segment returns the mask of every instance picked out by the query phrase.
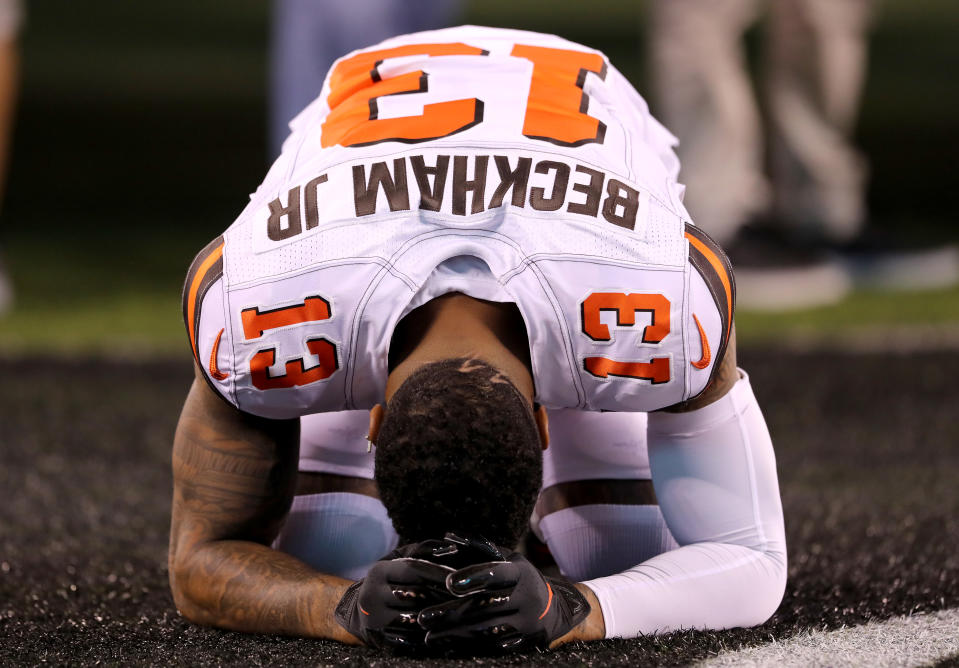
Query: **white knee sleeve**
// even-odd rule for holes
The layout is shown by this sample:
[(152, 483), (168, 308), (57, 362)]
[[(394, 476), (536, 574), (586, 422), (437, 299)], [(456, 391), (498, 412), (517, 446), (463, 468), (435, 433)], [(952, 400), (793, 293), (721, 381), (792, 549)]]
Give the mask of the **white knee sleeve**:
[[(576, 581), (617, 573), (676, 546), (657, 506), (596, 504), (567, 508), (533, 520), (533, 530), (549, 547), (562, 573)], [(650, 480), (650, 473), (646, 441), (646, 415), (642, 413), (605, 413), (570, 410), (558, 410), (549, 412), (551, 438), (549, 447), (544, 454), (543, 488), (560, 483), (582, 480), (619, 479)]]
[(574, 410), (550, 410), (549, 415), (550, 444), (544, 453), (543, 470), (543, 487), (575, 480), (598, 479), (650, 479), (646, 439), (646, 413), (635, 413), (593, 412)]
[(362, 578), (374, 562), (396, 547), (399, 539), (381, 501), (366, 495), (338, 492), (296, 496), (284, 526), (273, 545), (275, 549), (291, 554), (318, 571), (354, 580)]
[(366, 439), (369, 426), (369, 412), (364, 410), (354, 410), (306, 415), (301, 418), (300, 451), (299, 471), (328, 473), (345, 476), (374, 479), (374, 456), (369, 450), (369, 445)]
[(619, 573), (659, 554), (678, 547), (668, 529), (657, 505), (621, 505), (597, 504), (566, 508), (541, 518), (539, 528), (561, 572), (575, 582)]

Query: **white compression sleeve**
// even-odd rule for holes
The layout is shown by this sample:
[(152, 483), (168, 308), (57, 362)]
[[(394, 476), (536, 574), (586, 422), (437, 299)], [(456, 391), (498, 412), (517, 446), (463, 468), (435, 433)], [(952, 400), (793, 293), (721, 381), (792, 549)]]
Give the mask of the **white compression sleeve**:
[(762, 415), (745, 374), (723, 398), (701, 409), (686, 413), (650, 413), (648, 431), (650, 465), (658, 499), (669, 529), (681, 547), (650, 559), (619, 574), (584, 582), (597, 594), (604, 617), (607, 637), (624, 637), (686, 629), (717, 629), (752, 626), (763, 623), (774, 613), (783, 596), (786, 579), (786, 551), (783, 519), (772, 443)]

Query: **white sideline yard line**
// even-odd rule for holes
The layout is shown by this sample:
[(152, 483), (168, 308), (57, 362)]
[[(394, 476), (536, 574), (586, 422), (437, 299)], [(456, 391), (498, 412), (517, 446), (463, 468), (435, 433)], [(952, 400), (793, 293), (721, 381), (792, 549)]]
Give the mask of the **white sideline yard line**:
[(827, 667), (842, 666), (903, 667), (925, 666), (959, 654), (959, 608), (934, 613), (900, 617), (832, 631), (811, 631), (780, 641), (774, 641), (766, 645), (722, 653), (694, 665), (698, 668), (714, 668), (732, 666), (749, 668), (772, 667)]

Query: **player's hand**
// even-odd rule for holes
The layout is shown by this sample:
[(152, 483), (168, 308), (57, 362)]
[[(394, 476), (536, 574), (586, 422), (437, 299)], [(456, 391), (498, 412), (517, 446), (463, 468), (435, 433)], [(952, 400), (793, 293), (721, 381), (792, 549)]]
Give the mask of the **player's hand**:
[(340, 600), (335, 610), (335, 619), (343, 627), (366, 644), (381, 648), (404, 649), (414, 650), (425, 646), (426, 630), (417, 623), (419, 613), (425, 608), (452, 600), (453, 596), (447, 588), (447, 577), (463, 566), (492, 559), (503, 559), (503, 555), (490, 543), (481, 539), (463, 539), (448, 533), (444, 540), (430, 540), (401, 546), (373, 565), (365, 578), (351, 585)]
[(498, 651), (533, 648), (547, 649), (554, 640), (566, 634), (585, 619), (590, 611), (589, 603), (572, 583), (562, 578), (547, 578), (520, 554), (514, 552), (505, 559), (467, 566), (447, 575), (446, 587), (457, 599), (438, 603), (421, 611), (418, 616), (419, 624), (427, 630), (425, 645), (431, 648), (482, 651)]

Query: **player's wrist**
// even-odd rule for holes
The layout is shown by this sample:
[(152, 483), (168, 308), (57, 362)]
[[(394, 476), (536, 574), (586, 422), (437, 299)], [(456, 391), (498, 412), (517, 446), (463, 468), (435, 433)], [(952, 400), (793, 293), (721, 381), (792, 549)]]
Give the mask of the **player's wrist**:
[(363, 645), (362, 639), (353, 634), (336, 621), (334, 613), (337, 606), (349, 587), (353, 585), (353, 581), (337, 578), (334, 584), (326, 581), (321, 585), (326, 591), (318, 602), (316, 618), (319, 622), (317, 632), (311, 635), (325, 638), (352, 645)]
[(337, 624), (329, 625), (330, 633), (325, 635), (330, 639), (349, 645), (360, 645), (364, 644), (362, 640)]
[(586, 599), (590, 607), (590, 611), (586, 618), (568, 632), (554, 641), (550, 645), (551, 649), (570, 642), (605, 639), (605, 622), (598, 599), (593, 591), (583, 583), (574, 583), (575, 587)]

